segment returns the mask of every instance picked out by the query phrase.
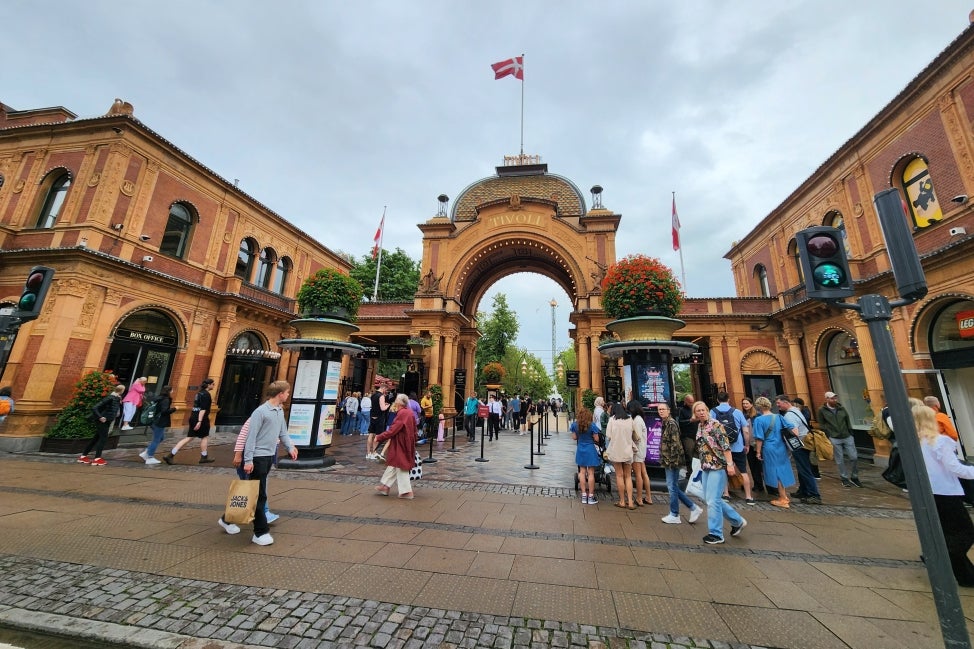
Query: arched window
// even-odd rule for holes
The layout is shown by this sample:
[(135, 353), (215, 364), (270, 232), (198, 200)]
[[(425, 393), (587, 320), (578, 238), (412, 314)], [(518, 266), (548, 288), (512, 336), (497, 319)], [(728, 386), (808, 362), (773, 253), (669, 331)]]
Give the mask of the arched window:
[(194, 218), (193, 214), (187, 206), (181, 203), (174, 203), (170, 208), (166, 228), (159, 249), (160, 253), (183, 259), (188, 245), (188, 241)]
[(287, 279), (292, 267), (292, 262), (288, 257), (282, 256), (278, 261), (272, 289), (275, 293), (283, 295)]
[(770, 291), (767, 271), (764, 265), (759, 264), (755, 266), (754, 275), (757, 282), (761, 297), (770, 297)]
[(67, 172), (62, 170), (52, 175), (53, 177), (48, 186), (48, 190), (36, 223), (36, 228), (52, 228), (55, 224), (65, 201), (67, 192), (71, 184), (71, 175)]
[(913, 157), (903, 166), (900, 178), (901, 188), (907, 197), (906, 208), (911, 217), (916, 228), (924, 228), (932, 225), (943, 218), (941, 207), (937, 197), (926, 160), (920, 157)]
[(848, 234), (845, 227), (843, 217), (841, 213), (837, 211), (830, 211), (826, 216), (822, 225), (833, 227), (839, 230), (840, 232), (847, 257), (851, 257), (851, 250), (849, 242)]
[(234, 273), (235, 276), (240, 278), (245, 281), (249, 282), (251, 278), (257, 246), (257, 243), (252, 239), (246, 238), (241, 241)]
[(277, 256), (274, 250), (270, 248), (263, 248), (260, 253), (256, 279), (254, 283), (259, 286), (266, 289), (270, 289), (272, 272), (276, 264)]
[(788, 256), (793, 259), (797, 274), (798, 281), (798, 285), (802, 285), (804, 282), (803, 272), (801, 264), (800, 256), (796, 239), (792, 239), (788, 245)]

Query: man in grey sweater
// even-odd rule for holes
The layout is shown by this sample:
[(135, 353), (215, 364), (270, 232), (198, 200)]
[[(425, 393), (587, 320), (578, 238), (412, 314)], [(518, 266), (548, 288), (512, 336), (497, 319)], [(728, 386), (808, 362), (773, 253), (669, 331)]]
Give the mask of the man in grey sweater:
[[(285, 381), (275, 381), (268, 386), (267, 392), (268, 400), (254, 411), (250, 418), (250, 431), (245, 444), (243, 454), (243, 471), (248, 475), (250, 480), (260, 480), (259, 492), (255, 513), (253, 543), (264, 546), (272, 544), (274, 540), (270, 534), (265, 509), (267, 498), (267, 478), (277, 452), (278, 440), (286, 447), (291, 458), (297, 460), (297, 450), (289, 436), (282, 406), (290, 396), (290, 384)], [(219, 524), (231, 535), (240, 531), (238, 526), (225, 523), (221, 517)]]

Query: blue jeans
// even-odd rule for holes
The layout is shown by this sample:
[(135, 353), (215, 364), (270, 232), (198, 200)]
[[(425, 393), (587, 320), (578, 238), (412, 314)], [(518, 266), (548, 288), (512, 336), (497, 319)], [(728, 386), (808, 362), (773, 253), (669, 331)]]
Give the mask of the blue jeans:
[(679, 513), (679, 504), (682, 503), (689, 509), (694, 509), (695, 503), (679, 488), (679, 468), (665, 468), (665, 474), (667, 487), (669, 494), (669, 501), (670, 513), (676, 517)]
[(153, 433), (153, 437), (147, 448), (146, 452), (149, 457), (153, 457), (158, 447), (164, 439), (165, 433), (165, 428), (155, 425), (151, 425), (150, 427)]
[(798, 475), (799, 485), (799, 491), (807, 497), (820, 497), (820, 495), (814, 475), (812, 471), (810, 460), (810, 451), (803, 449), (792, 451), (792, 453)]
[[(842, 439), (829, 437), (834, 449), (834, 460), (842, 480), (848, 480), (851, 474), (851, 478), (858, 479), (858, 457), (854, 437), (851, 435)], [(849, 460), (851, 467), (851, 472), (847, 468), (845, 464), (845, 459)]]
[[(241, 465), (235, 469), (239, 479), (248, 481), (249, 477), (243, 469)], [(269, 507), (265, 499), (264, 509), (265, 515), (270, 512)]]
[(707, 517), (709, 533), (720, 538), (724, 538), (723, 529), (723, 519), (726, 518), (734, 527), (742, 524), (743, 519), (734, 508), (722, 499), (727, 483), (727, 475), (726, 470), (705, 470), (702, 473), (703, 488), (707, 507)]
[(368, 432), (370, 420), (370, 411), (365, 411), (359, 410), (357, 416), (358, 426), (358, 430), (359, 434), (367, 434)]

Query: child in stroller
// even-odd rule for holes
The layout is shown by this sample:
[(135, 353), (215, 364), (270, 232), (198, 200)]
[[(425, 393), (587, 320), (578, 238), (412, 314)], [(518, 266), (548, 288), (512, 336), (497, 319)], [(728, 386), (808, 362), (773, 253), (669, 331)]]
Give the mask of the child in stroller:
[(577, 492), (581, 486), (581, 499), (583, 504), (597, 504), (594, 492), (596, 482), (603, 483), (608, 493), (611, 493), (611, 482), (606, 471), (607, 465), (611, 471), (611, 466), (605, 463), (602, 456), (604, 449), (604, 437), (601, 433), (598, 426), (592, 421), (592, 412), (582, 406), (577, 413), (577, 420), (571, 424), (570, 429), (573, 439), (577, 441), (576, 460), (578, 471), (575, 477), (575, 488)]

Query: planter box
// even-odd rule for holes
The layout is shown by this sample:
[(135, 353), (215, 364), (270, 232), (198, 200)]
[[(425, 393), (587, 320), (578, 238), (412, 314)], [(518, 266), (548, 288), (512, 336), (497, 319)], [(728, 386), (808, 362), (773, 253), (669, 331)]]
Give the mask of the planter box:
[[(39, 451), (43, 452), (80, 455), (84, 450), (91, 438), (72, 438), (72, 439), (48, 438), (44, 437), (41, 442)], [(105, 445), (105, 449), (114, 449), (118, 447), (119, 436), (109, 436)]]

